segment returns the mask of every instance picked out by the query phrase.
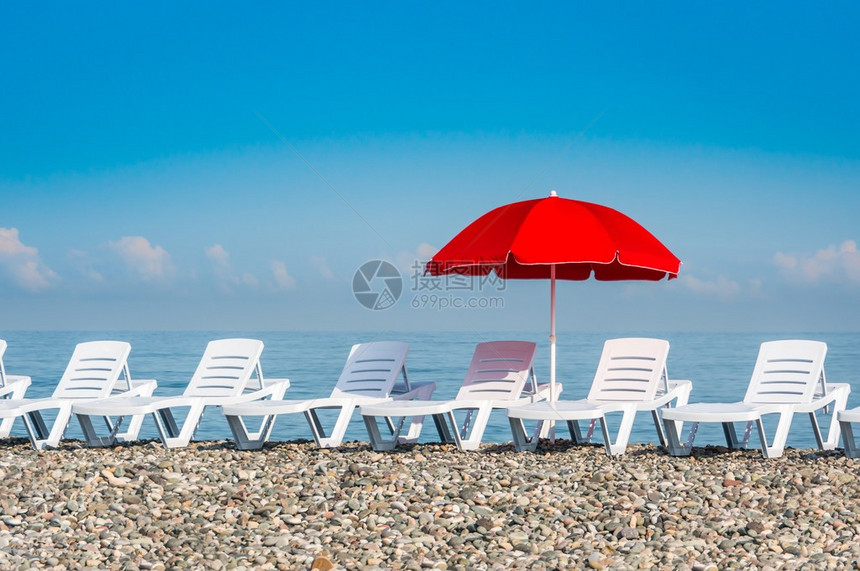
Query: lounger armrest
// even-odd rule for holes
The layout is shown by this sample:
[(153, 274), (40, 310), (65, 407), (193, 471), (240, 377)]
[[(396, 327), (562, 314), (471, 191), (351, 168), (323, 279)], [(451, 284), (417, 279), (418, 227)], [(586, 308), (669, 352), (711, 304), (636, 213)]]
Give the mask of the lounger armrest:
[(275, 399), (281, 399), (283, 395), (290, 385), (289, 379), (264, 379), (263, 384), (263, 388), (255, 391), (244, 393), (233, 398), (233, 404), (264, 399), (268, 397)]
[(436, 382), (422, 382), (418, 383), (412, 382), (409, 390), (403, 391), (401, 386), (395, 387), (391, 394), (394, 400), (430, 400), (436, 387)]
[(263, 379), (263, 390), (268, 390), (273, 388), (280, 389), (282, 385), (285, 391), (287, 389), (290, 387), (290, 383), (289, 379), (285, 378), (278, 378), (274, 379), (270, 378)]
[[(0, 387), (0, 398), (10, 395), (16, 394), (18, 391), (27, 390), (25, 389), (31, 385), (31, 379), (29, 376), (7, 375), (6, 378), (6, 385)], [(15, 395), (19, 398), (23, 398), (23, 392), (19, 393), (21, 394)]]
[(812, 412), (834, 403), (837, 411), (844, 409), (847, 398), (851, 390), (850, 384), (846, 383), (827, 383), (826, 388), (828, 392), (824, 395), (816, 395), (811, 403), (798, 405), (795, 405), (795, 412)]
[[(540, 383), (537, 388), (537, 391), (534, 395), (530, 394), (518, 400), (524, 400), (524, 404), (548, 400), (550, 396), (551, 383)], [(555, 382), (555, 396), (557, 401), (563, 390), (563, 384), (560, 382)]]
[(118, 393), (114, 393), (110, 396), (132, 397), (141, 396), (151, 396), (156, 388), (157, 386), (157, 380), (153, 379), (149, 379), (139, 380), (135, 379), (135, 380), (130, 381), (131, 388), (129, 390)]
[(649, 409), (664, 406), (677, 399), (679, 400), (679, 405), (686, 404), (692, 389), (692, 382), (689, 380), (668, 380), (669, 389), (669, 393), (658, 393), (653, 401), (648, 402)]
[(770, 414), (790, 414), (798, 412), (797, 405), (793, 404), (775, 403), (768, 403), (764, 404), (756, 404), (754, 405), (761, 415)]

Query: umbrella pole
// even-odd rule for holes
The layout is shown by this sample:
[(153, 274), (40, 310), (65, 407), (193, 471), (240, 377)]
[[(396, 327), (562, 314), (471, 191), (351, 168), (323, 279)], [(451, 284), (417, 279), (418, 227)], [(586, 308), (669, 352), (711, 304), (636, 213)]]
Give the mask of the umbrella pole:
[[(550, 329), (550, 397), (549, 399), (552, 404), (556, 399), (556, 323), (555, 319), (556, 313), (556, 267), (554, 263), (551, 267), (551, 306)], [(555, 430), (555, 422), (550, 420), (550, 428), (549, 430), (550, 442), (554, 444)]]
[(550, 330), (550, 401), (556, 401), (555, 389), (556, 379), (556, 324), (555, 320), (556, 308), (556, 265), (551, 265), (551, 307)]

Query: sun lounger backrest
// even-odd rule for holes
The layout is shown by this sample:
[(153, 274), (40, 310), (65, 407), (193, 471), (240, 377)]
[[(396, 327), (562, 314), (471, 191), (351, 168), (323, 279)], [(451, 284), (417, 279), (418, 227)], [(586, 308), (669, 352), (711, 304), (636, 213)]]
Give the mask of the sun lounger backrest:
[(744, 401), (748, 403), (805, 403), (812, 402), (816, 389), (823, 378), (827, 346), (824, 342), (801, 340), (782, 340), (762, 343)]
[(82, 343), (77, 345), (64, 373), (53, 393), (53, 398), (97, 398), (109, 396), (115, 387), (121, 375), (125, 375), (128, 383), (127, 359), (131, 348), (129, 343), (114, 341), (95, 341)]
[(3, 362), (3, 358), (5, 351), (7, 347), (7, 341), (0, 339), (0, 387), (5, 387), (6, 383), (6, 379), (5, 368)]
[(400, 342), (381, 341), (354, 345), (351, 350), (349, 356), (331, 396), (335, 397), (356, 396), (387, 398), (390, 394), (401, 372), (405, 372), (405, 362), (409, 348), (408, 343)]
[(263, 341), (251, 339), (223, 339), (210, 341), (192, 378), (183, 394), (186, 396), (203, 397), (237, 396), (242, 394), (254, 373), (259, 373), (259, 362), (264, 346)]
[(666, 364), (669, 348), (669, 342), (665, 340), (645, 338), (622, 338), (607, 340), (604, 345), (599, 364), (587, 399), (610, 401), (644, 401), (653, 400), (666, 373)]
[(536, 350), (536, 344), (531, 342), (513, 341), (496, 341), (478, 344), (462, 385), (457, 396), (457, 400), (516, 400), (520, 397), (530, 374)]

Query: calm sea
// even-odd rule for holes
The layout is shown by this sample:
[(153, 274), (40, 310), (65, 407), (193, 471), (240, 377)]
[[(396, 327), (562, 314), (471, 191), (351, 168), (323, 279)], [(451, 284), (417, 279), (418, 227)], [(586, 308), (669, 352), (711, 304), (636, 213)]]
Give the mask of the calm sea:
[[(101, 339), (123, 340), (131, 343), (130, 370), (134, 378), (155, 378), (158, 382), (157, 395), (180, 394), (191, 377), (208, 340), (229, 337), (250, 337), (265, 341), (262, 363), (264, 376), (292, 380), (286, 399), (326, 396), (335, 383), (352, 344), (376, 340), (401, 340), (411, 344), (407, 364), (411, 381), (436, 381), (435, 399), (454, 398), (477, 342), (506, 339), (529, 340), (539, 344), (536, 368), (539, 380), (549, 380), (548, 343), (545, 334), (501, 332), (471, 333), (387, 333), (377, 336), (373, 333), (317, 332), (207, 332), (73, 331), (66, 332), (0, 331), (0, 338), (7, 339), (8, 347), (4, 360), (7, 373), (29, 375), (34, 380), (27, 396), (49, 396), (65, 367), (76, 343)], [(860, 406), (860, 383), (856, 378), (860, 368), (860, 333), (801, 333), (786, 335), (762, 333), (671, 333), (658, 336), (670, 340), (669, 378), (693, 380), (692, 401), (721, 402), (742, 400), (761, 341), (790, 338), (819, 340), (828, 343), (826, 370), (829, 382), (849, 382), (856, 391), (849, 399), (849, 406)], [(616, 334), (560, 333), (558, 341), (558, 380), (564, 384), (563, 399), (584, 398), (590, 386), (604, 340), (611, 337), (654, 336), (627, 332)], [(311, 438), (303, 415), (279, 416), (272, 440), (290, 440)], [(197, 439), (227, 439), (230, 435), (229, 428), (217, 410), (206, 413), (197, 434)], [(812, 448), (815, 444), (807, 417), (799, 415), (794, 420), (788, 445), (800, 448)], [(510, 442), (510, 427), (503, 413), (495, 413), (485, 434), (484, 442)], [(649, 413), (639, 413), (631, 441), (644, 443), (657, 441)], [(695, 444), (723, 443), (721, 428), (713, 425), (701, 425)], [(368, 440), (361, 417), (355, 416), (346, 435), (349, 440)], [(428, 421), (421, 441), (439, 441), (432, 424)], [(154, 423), (148, 418), (141, 435), (146, 438), (156, 438)], [(81, 431), (74, 420), (66, 436), (80, 439)], [(12, 434), (27, 436), (20, 420)], [(559, 427), (559, 436), (568, 437)]]

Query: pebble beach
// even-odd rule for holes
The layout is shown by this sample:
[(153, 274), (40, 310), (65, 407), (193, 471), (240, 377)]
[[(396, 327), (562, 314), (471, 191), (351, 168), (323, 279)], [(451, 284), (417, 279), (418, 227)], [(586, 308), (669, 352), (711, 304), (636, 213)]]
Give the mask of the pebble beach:
[(860, 558), (860, 483), (857, 464), (837, 452), (788, 449), (782, 458), (764, 461), (758, 451), (729, 451), (720, 447), (695, 448), (692, 458), (673, 458), (651, 445), (632, 445), (624, 457), (606, 458), (602, 446), (572, 447), (563, 440), (534, 454), (514, 452), (511, 445), (486, 445), (476, 452), (460, 452), (448, 445), (422, 444), (389, 453), (376, 453), (366, 443), (354, 442), (335, 450), (318, 450), (309, 442), (270, 443), (261, 451), (237, 451), (230, 442), (208, 441), (169, 451), (152, 441), (104, 449), (87, 449), (77, 442), (64, 442), (59, 450), (35, 452), (24, 439), (9, 439), (0, 445), (0, 568), (212, 569), (502, 569), (506, 568), (681, 569), (721, 569), (731, 567), (758, 569), (855, 568)]

